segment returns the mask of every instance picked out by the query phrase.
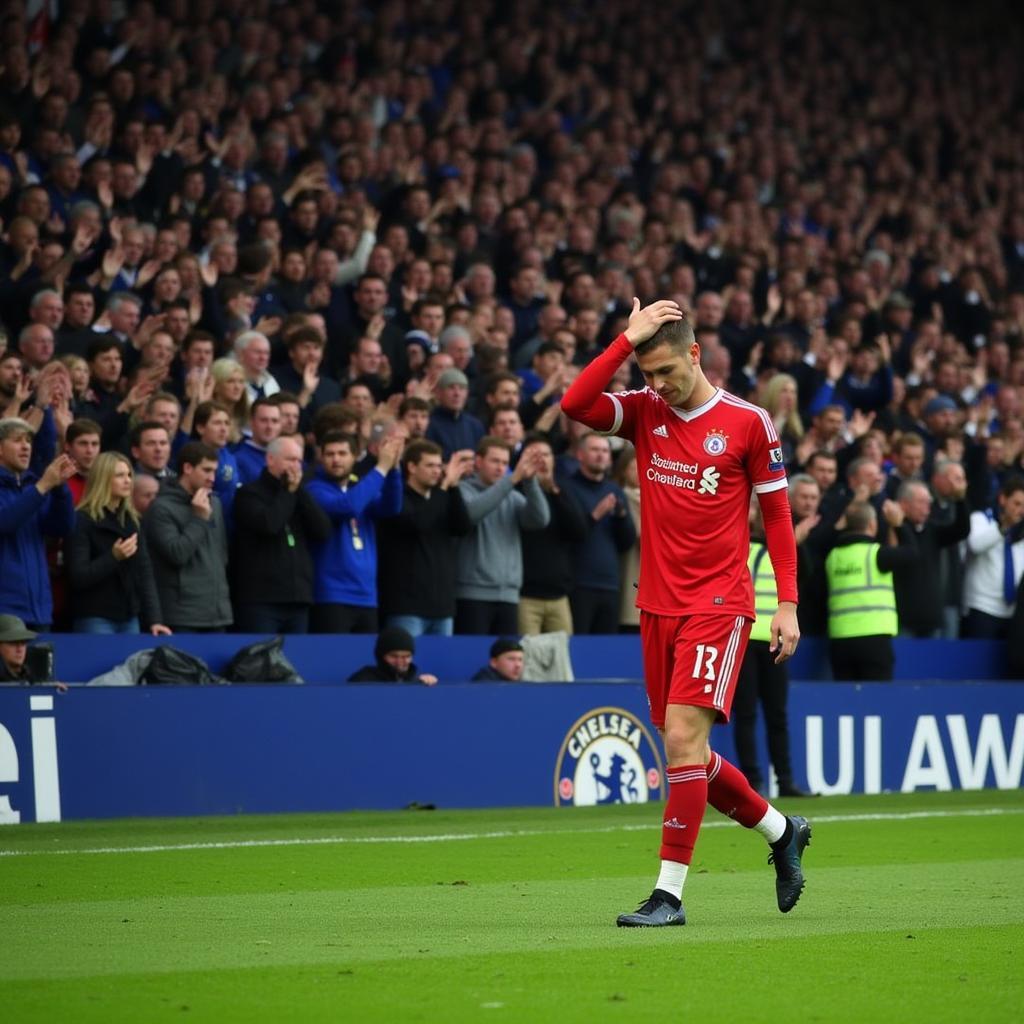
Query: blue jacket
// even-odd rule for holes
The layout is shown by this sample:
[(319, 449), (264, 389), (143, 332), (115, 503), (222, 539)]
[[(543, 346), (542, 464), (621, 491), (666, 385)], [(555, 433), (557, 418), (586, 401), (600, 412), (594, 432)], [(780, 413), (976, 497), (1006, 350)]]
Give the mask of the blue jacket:
[(43, 536), (65, 536), (71, 533), (76, 522), (71, 491), (64, 483), (43, 496), (34, 485), (39, 476), (30, 470), (21, 475), (20, 480), (6, 468), (0, 468), (0, 613), (16, 615), (30, 625), (49, 625), (53, 615), (51, 586), (48, 571)]
[[(246, 438), (232, 447), (231, 452), (236, 462), (238, 473), (238, 480), (241, 485), (251, 483), (258, 479), (266, 465), (266, 451), (256, 446), (250, 439)], [(220, 462), (218, 462), (218, 478), (220, 475)]]
[(232, 526), (232, 513), (236, 490), (242, 485), (239, 467), (235, 456), (226, 446), (218, 450), (218, 463), (213, 490), (216, 495), (220, 498), (225, 520), (225, 525), (230, 535)]
[(485, 434), (485, 429), (481, 421), (471, 414), (462, 412), (457, 416), (445, 408), (438, 406), (431, 412), (428, 427), (426, 431), (426, 438), (440, 445), (443, 450), (443, 459), (447, 461), (455, 451), (466, 449), (475, 450), (477, 444)]
[[(636, 542), (636, 530), (628, 510), (628, 500), (619, 485), (610, 479), (592, 481), (579, 470), (562, 481), (566, 490), (575, 496), (584, 510), (589, 533), (585, 541), (575, 546), (575, 581), (577, 586), (599, 590), (618, 591), (621, 579), (620, 556)], [(596, 523), (591, 514), (596, 505), (610, 492), (616, 496), (618, 507)]]
[(375, 469), (344, 490), (318, 466), (307, 488), (310, 496), (327, 513), (332, 525), (332, 534), (326, 542), (314, 547), (314, 604), (337, 603), (366, 607), (377, 607), (377, 547), (374, 517), (398, 515), (402, 507), (403, 481), (400, 471), (394, 469), (385, 476)]

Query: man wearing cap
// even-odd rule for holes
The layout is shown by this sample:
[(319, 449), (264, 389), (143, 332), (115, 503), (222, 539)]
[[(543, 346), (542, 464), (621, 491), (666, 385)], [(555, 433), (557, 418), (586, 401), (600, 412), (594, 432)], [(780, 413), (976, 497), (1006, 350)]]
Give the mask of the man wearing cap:
[(503, 637), (498, 639), (491, 645), (489, 663), (482, 667), (471, 677), (471, 681), (484, 681), (517, 682), (521, 680), (524, 666), (524, 656), (522, 644), (514, 638)]
[(415, 642), (411, 634), (405, 629), (395, 627), (383, 629), (379, 634), (374, 649), (375, 663), (366, 665), (351, 674), (348, 678), (348, 682), (383, 682), (420, 683), (430, 686), (437, 684), (437, 677), (428, 673), (420, 673), (412, 659), (415, 651)]
[(0, 618), (0, 685), (27, 685), (33, 682), (30, 676), (27, 664), (27, 643), (36, 638), (38, 634), (26, 628), (22, 620), (16, 616), (3, 614)]
[(17, 615), (24, 621), (45, 631), (53, 621), (52, 595), (47, 566), (43, 536), (67, 536), (74, 527), (74, 510), (71, 494), (66, 482), (76, 471), (75, 463), (65, 452), (43, 468), (38, 465), (52, 454), (55, 438), (52, 414), (47, 408), (39, 436), (34, 439), (34, 429), (24, 420), (12, 417), (0, 420), (0, 566), (0, 612)]
[(448, 460), (453, 452), (466, 449), (474, 449), (486, 433), (481, 421), (465, 410), (469, 392), (469, 383), (465, 373), (455, 368), (450, 368), (440, 374), (435, 390), (437, 404), (431, 414), (426, 437), (441, 446), (444, 461)]

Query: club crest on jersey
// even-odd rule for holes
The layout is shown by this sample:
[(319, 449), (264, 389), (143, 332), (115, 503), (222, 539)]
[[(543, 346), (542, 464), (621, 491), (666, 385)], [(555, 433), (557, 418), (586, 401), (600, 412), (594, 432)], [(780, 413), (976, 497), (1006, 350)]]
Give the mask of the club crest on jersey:
[(568, 730), (558, 755), (554, 776), (554, 802), (556, 806), (591, 806), (603, 804), (641, 803), (666, 799), (662, 759), (651, 734), (643, 723), (628, 710), (617, 707), (599, 707), (581, 716)]
[(716, 428), (709, 431), (703, 442), (703, 449), (710, 455), (714, 457), (722, 455), (725, 451), (727, 447), (728, 435), (721, 430)]

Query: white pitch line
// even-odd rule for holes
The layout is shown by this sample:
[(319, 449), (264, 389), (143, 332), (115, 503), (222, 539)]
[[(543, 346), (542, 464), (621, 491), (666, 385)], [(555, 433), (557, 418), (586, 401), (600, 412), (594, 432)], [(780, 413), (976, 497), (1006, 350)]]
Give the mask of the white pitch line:
[[(100, 848), (28, 850), (0, 850), (0, 857), (13, 857), (42, 855), (121, 854), (298, 846), (406, 843), (424, 843), (545, 836), (550, 835), (613, 833), (620, 832), (652, 831), (655, 825), (644, 824), (568, 829), (507, 830), (469, 833), (441, 833), (437, 834), (357, 837), (337, 836), (307, 838), (267, 839)], [(1024, 814), (1024, 809), (983, 808), (965, 810), (874, 813), (814, 816), (811, 824), (910, 820), (919, 819), (981, 817)], [(702, 828), (732, 827), (735, 823), (730, 821), (711, 821), (703, 824)]]

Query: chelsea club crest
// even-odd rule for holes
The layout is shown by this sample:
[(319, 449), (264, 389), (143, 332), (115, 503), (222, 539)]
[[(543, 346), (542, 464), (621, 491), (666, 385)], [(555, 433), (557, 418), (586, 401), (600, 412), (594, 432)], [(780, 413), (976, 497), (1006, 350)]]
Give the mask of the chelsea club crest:
[(709, 431), (704, 440), (703, 445), (705, 452), (714, 457), (722, 455), (725, 451), (727, 447), (728, 436), (722, 431), (718, 429), (713, 429)]
[(663, 765), (659, 750), (646, 726), (628, 710), (616, 707), (603, 707), (589, 711), (571, 726), (562, 744), (556, 764), (554, 779), (554, 801), (556, 806), (592, 806), (602, 804), (641, 803), (665, 798)]

